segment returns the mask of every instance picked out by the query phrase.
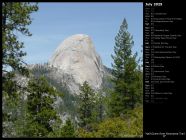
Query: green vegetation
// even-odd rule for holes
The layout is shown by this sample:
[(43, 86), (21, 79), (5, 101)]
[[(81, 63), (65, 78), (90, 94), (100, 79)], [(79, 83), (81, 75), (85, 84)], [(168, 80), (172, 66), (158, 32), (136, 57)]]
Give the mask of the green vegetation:
[(43, 137), (47, 135), (48, 133), (53, 131), (51, 121), (55, 122), (58, 118), (59, 120), (57, 113), (52, 106), (58, 93), (54, 88), (49, 86), (49, 85), (44, 77), (40, 77), (40, 78), (33, 79), (29, 81), (28, 86), (28, 90), (30, 94), (28, 96), (27, 106), (28, 112), (28, 119), (30, 120), (26, 127), (25, 134), (26, 136), (35, 137), (33, 136), (39, 137), (37, 136)]
[(75, 129), (73, 125), (73, 124), (69, 118), (66, 122), (66, 124), (62, 127), (62, 131), (61, 136), (64, 137), (70, 138), (75, 137)]
[[(79, 96), (70, 95), (66, 85), (61, 82), (57, 81), (48, 75), (51, 69), (48, 68), (46, 63), (46, 67), (39, 65), (35, 68), (29, 71), (25, 66), (23, 57), (27, 54), (21, 50), (24, 48), (23, 42), (19, 42), (16, 32), (27, 36), (31, 36), (27, 26), (31, 24), (30, 14), (38, 10), (38, 8), (36, 4), (24, 2), (16, 2), (12, 3), (6, 2), (2, 2), (2, 45), (3, 55), (2, 64), (3, 68), (2, 81), (2, 94), (3, 102), (2, 106), (3, 114), (3, 137), (72, 137), (70, 138), (78, 137), (82, 138), (87, 137), (142, 137), (143, 131), (143, 112), (142, 99), (143, 87), (142, 82), (143, 74), (138, 62), (136, 60), (137, 54), (133, 55), (131, 50), (133, 45), (132, 35), (127, 31), (128, 25), (125, 18), (115, 39), (114, 55), (112, 57), (114, 61), (112, 70), (105, 67), (107, 73), (104, 77), (101, 90), (97, 91), (93, 90), (86, 81), (80, 87), (80, 91)], [(61, 119), (60, 115), (65, 113), (71, 115), (65, 121)], [(16, 77), (18, 75), (27, 79), (21, 80), (22, 84), (18, 84)], [(58, 98), (62, 100), (56, 107), (55, 102)], [(74, 120), (77, 115), (78, 120)]]
[[(19, 84), (13, 80), (15, 77), (15, 73), (17, 72), (23, 75), (28, 76), (28, 71), (25, 66), (25, 61), (24, 63), (23, 57), (27, 54), (21, 50), (24, 48), (24, 43), (19, 41), (18, 38), (17, 34), (21, 34), (27, 36), (31, 36), (31, 33), (29, 31), (27, 26), (31, 24), (32, 20), (31, 19), (30, 14), (38, 10), (38, 8), (36, 4), (25, 3), (15, 2), (2, 2), (2, 58), (2, 89), (3, 105), (2, 110), (3, 108), (3, 135), (6, 137), (19, 136), (19, 132), (16, 132), (18, 124), (20, 127), (24, 127), (24, 117), (23, 113), (25, 109), (25, 103), (22, 99), (23, 96), (25, 92), (24, 89), (17, 85)], [(20, 94), (20, 90), (21, 92), (23, 94)], [(22, 117), (22, 122), (21, 120)]]
[(27, 26), (31, 24), (32, 21), (31, 20), (30, 14), (33, 12), (37, 11), (38, 9), (37, 5), (28, 3), (24, 3), (16, 2), (15, 3), (9, 2), (3, 2), (2, 5), (2, 39), (3, 57), (2, 61), (3, 67), (3, 72), (7, 72), (7, 68), (10, 68), (10, 70), (16, 70), (22, 74), (25, 74), (25, 69), (23, 59), (21, 58), (27, 54), (21, 50), (24, 46), (23, 42), (21, 42), (18, 40), (17, 33), (19, 33), (27, 36), (31, 36), (31, 34), (28, 29)]
[(35, 77), (40, 77), (41, 75), (45, 77), (51, 86), (55, 87), (56, 89), (62, 93), (64, 94), (58, 96), (63, 96), (60, 98), (63, 98), (63, 102), (60, 102), (57, 108), (56, 108), (58, 113), (68, 112), (70, 115), (75, 116), (77, 114), (77, 110), (74, 103), (76, 103), (78, 101), (78, 97), (77, 97), (69, 92), (67, 87), (66, 84), (61, 82), (62, 81), (57, 80), (51, 76), (49, 76), (52, 71), (55, 72), (56, 72), (56, 68), (49, 68), (47, 63), (43, 64), (44, 65), (39, 64), (35, 65), (30, 71)]
[(88, 129), (88, 124), (89, 124), (95, 120), (93, 119), (95, 119), (93, 114), (94, 112), (93, 113), (95, 106), (95, 93), (88, 84), (89, 83), (85, 81), (81, 87), (80, 88), (81, 91), (79, 97), (79, 103), (80, 103), (78, 111), (80, 119), (79, 125), (82, 127), (84, 127)]
[(112, 64), (113, 70), (112, 72), (114, 77), (112, 79), (113, 84), (114, 82), (114, 87), (112, 91), (110, 93), (110, 100), (109, 104), (110, 108), (110, 116), (118, 117), (119, 116), (123, 114), (126, 114), (128, 110), (133, 109), (134, 109), (136, 104), (141, 103), (142, 91), (142, 76), (141, 72), (137, 69), (138, 64), (136, 60), (136, 58), (137, 54), (132, 55), (132, 47), (134, 43), (130, 34), (127, 30), (128, 29), (128, 25), (126, 19), (124, 19), (121, 26), (120, 27), (119, 33), (117, 35), (115, 39), (115, 44), (114, 51), (115, 55), (112, 55), (113, 61), (114, 59), (114, 64)]
[(83, 137), (88, 138), (95, 137), (99, 138), (104, 137), (116, 138), (129, 137), (142, 137), (143, 135), (143, 111), (142, 107), (137, 107), (128, 114), (124, 116), (120, 117), (109, 118), (104, 120), (100, 123), (94, 126), (93, 130), (91, 132), (86, 130), (82, 128), (79, 128), (77, 132), (78, 136), (79, 137)]

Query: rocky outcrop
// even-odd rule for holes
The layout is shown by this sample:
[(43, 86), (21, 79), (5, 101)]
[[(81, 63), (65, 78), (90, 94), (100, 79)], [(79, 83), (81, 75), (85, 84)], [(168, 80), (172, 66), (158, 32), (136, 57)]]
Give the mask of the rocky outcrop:
[(58, 69), (58, 73), (60, 73), (59, 78), (61, 74), (62, 75), (70, 75), (74, 81), (74, 83), (70, 81), (67, 82), (72, 85), (73, 85), (73, 88), (79, 88), (79, 83), (80, 85), (85, 81), (87, 81), (93, 89), (99, 89), (102, 83), (102, 79), (104, 71), (104, 70), (100, 56), (96, 53), (93, 43), (91, 39), (88, 35), (81, 34), (77, 34), (69, 37), (63, 41), (55, 51), (49, 61), (49, 65), (50, 67), (54, 67)]

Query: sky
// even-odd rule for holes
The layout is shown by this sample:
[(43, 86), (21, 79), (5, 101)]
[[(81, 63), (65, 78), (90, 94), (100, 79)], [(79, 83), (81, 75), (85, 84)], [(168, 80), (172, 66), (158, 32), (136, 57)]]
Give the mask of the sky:
[(138, 52), (141, 56), (140, 50), (142, 49), (143, 41), (143, 3), (112, 3), (62, 3), (58, 2), (54, 3), (38, 3), (39, 9), (37, 12), (31, 14), (32, 24), (28, 26), (29, 30), (33, 35), (30, 37), (20, 36), (20, 40), (24, 42), (25, 46), (24, 52), (25, 51), (27, 52), (27, 56), (24, 58), (28, 64), (40, 64), (48, 62), (55, 50), (61, 43), (65, 39), (70, 36), (76, 34), (86, 34), (90, 36), (92, 40), (95, 47), (96, 51), (100, 56), (104, 65), (110, 68), (113, 61), (110, 54), (114, 54), (114, 49), (115, 41), (114, 39), (118, 32), (121, 24), (124, 18), (126, 18), (128, 25), (128, 30), (133, 37), (134, 43), (133, 52)]

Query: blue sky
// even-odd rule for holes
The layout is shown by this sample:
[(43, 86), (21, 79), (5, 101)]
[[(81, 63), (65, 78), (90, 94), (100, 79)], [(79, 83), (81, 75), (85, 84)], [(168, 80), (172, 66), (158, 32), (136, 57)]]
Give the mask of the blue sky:
[(27, 52), (27, 56), (25, 57), (27, 64), (43, 63), (48, 61), (52, 54), (61, 42), (66, 38), (72, 35), (81, 33), (86, 34), (90, 36), (94, 44), (97, 53), (101, 56), (103, 64), (111, 68), (112, 57), (111, 59), (111, 54), (113, 54), (114, 44), (115, 43), (114, 39), (118, 32), (121, 24), (124, 18), (126, 18), (128, 25), (128, 31), (133, 35), (134, 43), (133, 53), (136, 51), (140, 53), (141, 47), (143, 44), (143, 3), (53, 3), (49, 3), (38, 3), (39, 10), (31, 15), (33, 21), (31, 25), (29, 25), (29, 29), (33, 36), (29, 37), (20, 36), (20, 40), (22, 40), (25, 44), (25, 51)]

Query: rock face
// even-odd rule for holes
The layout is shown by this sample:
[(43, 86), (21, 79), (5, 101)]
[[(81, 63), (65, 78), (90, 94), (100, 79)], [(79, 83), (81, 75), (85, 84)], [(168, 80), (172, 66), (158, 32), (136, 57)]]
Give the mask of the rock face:
[[(93, 43), (91, 39), (88, 35), (81, 34), (77, 34), (72, 36), (71, 36), (64, 40), (55, 51), (50, 60), (49, 61), (49, 66), (51, 66), (57, 68), (61, 73), (71, 75), (76, 83), (82, 85), (83, 81), (87, 81), (93, 89), (99, 89), (102, 83), (103, 71), (104, 73), (102, 62), (100, 57), (96, 52)], [(68, 83), (71, 84), (73, 83)]]

